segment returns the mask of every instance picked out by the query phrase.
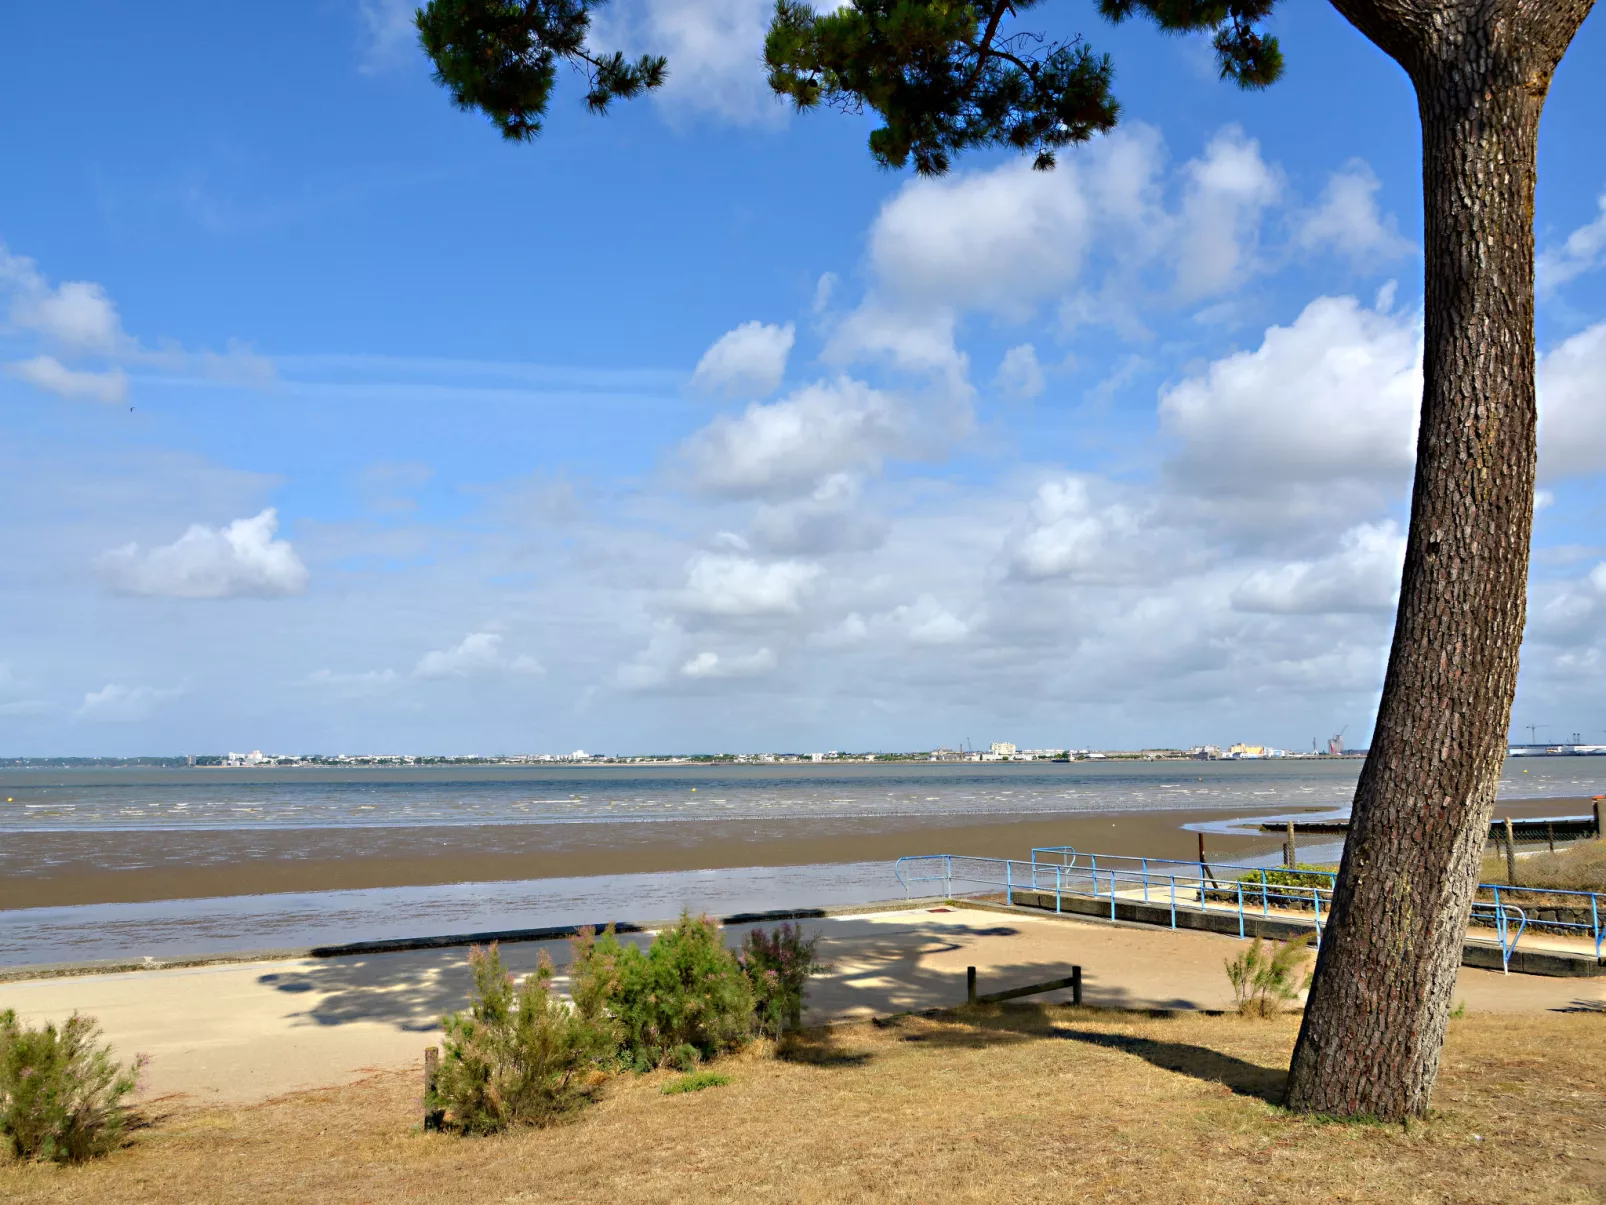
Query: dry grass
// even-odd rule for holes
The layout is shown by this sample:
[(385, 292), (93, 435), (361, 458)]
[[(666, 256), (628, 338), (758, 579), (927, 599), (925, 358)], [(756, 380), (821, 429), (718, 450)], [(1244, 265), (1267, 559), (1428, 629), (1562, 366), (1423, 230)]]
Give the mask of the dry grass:
[(1274, 1105), (1298, 1021), (1005, 1006), (811, 1034), (785, 1061), (751, 1054), (720, 1064), (733, 1082), (711, 1091), (665, 1096), (660, 1075), (616, 1080), (597, 1106), (566, 1126), (473, 1141), (417, 1132), (418, 1077), (387, 1073), (350, 1088), (302, 1094), (250, 1108), (191, 1110), (160, 1116), (111, 1159), (84, 1168), (0, 1167), (0, 1200), (22, 1202), (251, 1202), (984, 1202), (1068, 1199), (1113, 1202), (1541, 1202), (1558, 1205), (1606, 1200), (1606, 1015), (1475, 1016), (1453, 1022), (1433, 1119), (1410, 1127), (1327, 1124), (1288, 1115)]
[[(1594, 839), (1576, 843), (1555, 853), (1544, 852), (1522, 856), (1517, 861), (1518, 887), (1573, 891), (1606, 892), (1606, 840)], [(1505, 853), (1497, 851), (1484, 857), (1480, 882), (1506, 884), (1508, 880)], [(1557, 902), (1570, 905), (1578, 902), (1563, 898)]]

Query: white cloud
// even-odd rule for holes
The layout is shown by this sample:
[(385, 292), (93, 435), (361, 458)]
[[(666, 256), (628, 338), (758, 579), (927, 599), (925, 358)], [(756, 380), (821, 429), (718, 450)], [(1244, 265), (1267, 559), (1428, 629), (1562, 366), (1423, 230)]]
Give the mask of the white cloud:
[(821, 571), (819, 565), (791, 560), (763, 562), (746, 556), (706, 553), (694, 558), (687, 566), (687, 584), (680, 601), (686, 610), (712, 616), (741, 617), (798, 613), (802, 596)]
[(125, 373), (119, 368), (102, 371), (88, 371), (69, 369), (53, 356), (41, 354), (26, 360), (14, 362), (6, 366), (11, 373), (47, 391), (69, 399), (86, 399), (108, 403), (120, 403), (126, 399), (128, 382)]
[(716, 341), (700, 359), (693, 376), (693, 384), (708, 391), (734, 396), (762, 397), (772, 392), (780, 385), (795, 338), (794, 325), (765, 324), (755, 320), (742, 324)]
[(684, 677), (698, 679), (754, 677), (768, 672), (776, 666), (776, 658), (769, 648), (761, 648), (749, 654), (732, 656), (706, 650), (699, 653), (681, 666), (680, 672)]
[(1196, 299), (1225, 291), (1242, 283), (1255, 267), (1262, 213), (1282, 196), (1282, 175), (1262, 160), (1258, 143), (1236, 126), (1228, 126), (1213, 137), (1201, 157), (1188, 163), (1182, 171), (1187, 180), (1180, 215), (1176, 248), (1176, 286), (1183, 298)]
[(617, 0), (594, 13), (592, 45), (606, 51), (623, 50), (629, 58), (642, 53), (663, 54), (669, 59), (667, 82), (652, 94), (656, 103), (672, 116), (709, 114), (736, 125), (776, 125), (786, 121), (787, 109), (767, 86), (762, 61), (763, 44), (774, 8), (767, 0)]
[(1539, 432), (1540, 438), (1539, 471), (1545, 480), (1606, 471), (1606, 321), (1573, 336), (1539, 358), (1538, 373)]
[(357, 8), (364, 35), (360, 68), (366, 74), (374, 74), (399, 64), (405, 59), (407, 51), (417, 43), (417, 32), (414, 16), (418, 6), (417, 0), (358, 0)]
[(1030, 342), (1010, 348), (1004, 355), (995, 379), (1000, 389), (1013, 396), (1024, 398), (1036, 397), (1044, 391), (1046, 384), (1043, 370), (1038, 360), (1034, 346)]
[(1033, 303), (1063, 288), (1079, 272), (1092, 223), (1091, 209), (1081, 190), (1082, 174), (1071, 161), (1050, 172), (1035, 171), (1022, 159), (991, 170), (910, 180), (883, 207), (870, 234), (870, 260), (882, 290), (906, 304), (963, 306), (1025, 316)]
[(891, 625), (903, 632), (911, 643), (921, 645), (946, 645), (962, 641), (970, 632), (971, 626), (942, 606), (931, 595), (921, 595), (914, 604), (897, 606), (885, 618)]
[(180, 693), (177, 689), (158, 689), (144, 686), (130, 687), (116, 683), (109, 683), (100, 690), (86, 693), (82, 703), (75, 713), (79, 719), (97, 722), (136, 722), (148, 718), (159, 703)]
[(1360, 525), (1342, 534), (1340, 550), (1326, 557), (1257, 570), (1232, 593), (1232, 607), (1240, 611), (1291, 614), (1311, 614), (1393, 610), (1396, 604), (1406, 540), (1397, 523), (1386, 521)]
[(492, 632), (476, 632), (468, 635), (457, 645), (450, 648), (428, 652), (420, 659), (413, 671), (413, 677), (429, 680), (482, 677), (505, 674), (522, 675), (538, 675), (544, 672), (538, 661), (527, 655), (508, 657), (502, 651), (502, 635)]
[(862, 510), (862, 487), (858, 477), (847, 473), (836, 473), (822, 479), (808, 496), (761, 504), (753, 520), (753, 537), (772, 552), (818, 554), (875, 547), (885, 538), (886, 522)]
[(857, 381), (841, 378), (834, 382), (812, 384), (775, 403), (749, 405), (740, 417), (722, 416), (686, 441), (682, 450), (691, 467), (693, 484), (703, 489), (735, 495), (794, 495), (812, 490), (822, 477), (850, 470), (875, 468), (884, 455), (896, 451), (905, 440), (907, 416), (891, 397)]
[(288, 541), (273, 539), (278, 527), (277, 510), (268, 507), (254, 517), (239, 519), (220, 529), (194, 524), (176, 542), (142, 552), (135, 542), (102, 555), (99, 565), (117, 589), (130, 594), (198, 599), (289, 596), (304, 593), (310, 573)]
[(1600, 214), (1595, 220), (1573, 231), (1559, 249), (1547, 249), (1539, 253), (1536, 264), (1538, 288), (1541, 294), (1547, 294), (1573, 279), (1606, 264), (1606, 193), (1602, 193), (1598, 202)]
[(1108, 581), (1130, 576), (1135, 563), (1149, 563), (1153, 549), (1140, 548), (1140, 524), (1137, 514), (1123, 505), (1097, 505), (1085, 478), (1069, 477), (1041, 484), (1033, 503), (1030, 528), (1015, 544), (1011, 554), (1011, 571), (1026, 579), (1065, 578)]
[(1413, 464), (1415, 423), (1421, 395), (1420, 332), (1414, 319), (1366, 309), (1351, 297), (1321, 297), (1309, 304), (1291, 325), (1269, 327), (1258, 349), (1235, 353), (1213, 362), (1204, 374), (1189, 378), (1162, 393), (1160, 407), (1162, 430), (1181, 444), (1169, 467), (1190, 484), (1224, 493), (1253, 493), (1280, 482), (1316, 486), (1342, 478), (1394, 481)]
[(1329, 248), (1359, 263), (1372, 263), (1392, 259), (1412, 252), (1413, 246), (1399, 234), (1392, 217), (1385, 219), (1379, 212), (1376, 195), (1382, 186), (1367, 162), (1356, 159), (1330, 177), (1318, 204), (1299, 218), (1294, 237), (1296, 246), (1311, 251)]
[(132, 342), (124, 332), (115, 306), (100, 284), (84, 281), (67, 281), (52, 290), (29, 259), (8, 256), (0, 247), (0, 278), (8, 281), (14, 289), (9, 316), (15, 326), (41, 334), (56, 344), (78, 352), (113, 354), (125, 348)]

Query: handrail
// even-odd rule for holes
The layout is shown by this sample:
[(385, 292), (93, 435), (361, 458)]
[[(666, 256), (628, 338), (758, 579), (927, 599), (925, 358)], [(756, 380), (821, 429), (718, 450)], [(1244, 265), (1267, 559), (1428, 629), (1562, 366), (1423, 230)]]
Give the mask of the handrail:
[[(1275, 918), (1270, 909), (1311, 911), (1319, 944), (1331, 909), (1336, 872), (1300, 869), (1299, 876), (1325, 880), (1325, 884), (1283, 884), (1237, 875), (1229, 879), (1216, 870), (1260, 875), (1279, 868), (1219, 863), (1208, 873), (1195, 861), (1120, 855), (1079, 854), (1071, 847), (1034, 847), (1030, 861), (947, 854), (912, 855), (897, 859), (893, 871), (909, 897), (914, 883), (943, 882), (945, 898), (954, 897), (956, 882), (965, 894), (981, 894), (1002, 889), (1012, 901), (1017, 891), (1053, 892), (1055, 912), (1062, 912), (1064, 896), (1108, 899), (1110, 919), (1117, 919), (1119, 901), (1126, 892), (1130, 901), (1167, 906), (1171, 928), (1177, 928), (1178, 910), (1236, 914), (1239, 937), (1247, 936), (1246, 907), (1254, 909), (1262, 921)], [(1512, 888), (1497, 884), (1479, 884), (1494, 895), (1493, 901), (1474, 899), (1472, 914), (1480, 923), (1493, 925), (1505, 970), (1532, 921), (1527, 911), (1501, 896)], [(1579, 930), (1593, 939), (1597, 960), (1606, 942), (1598, 893), (1548, 890), (1545, 894), (1578, 896), (1590, 899), (1590, 922), (1539, 919), (1537, 923), (1547, 929)], [(1039, 861), (1037, 854), (1061, 854), (1060, 862)], [(926, 863), (928, 873), (918, 873), (918, 863)], [(1110, 864), (1137, 863), (1126, 867)]]

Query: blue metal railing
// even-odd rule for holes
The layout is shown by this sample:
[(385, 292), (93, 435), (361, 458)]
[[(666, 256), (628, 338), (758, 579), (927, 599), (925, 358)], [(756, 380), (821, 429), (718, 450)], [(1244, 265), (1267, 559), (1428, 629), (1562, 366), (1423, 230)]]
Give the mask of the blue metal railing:
[[(1223, 871), (1249, 873), (1226, 878), (1202, 862), (1080, 852), (1066, 846), (1033, 848), (1030, 861), (942, 854), (899, 857), (893, 871), (909, 897), (915, 884), (942, 882), (945, 898), (955, 898), (955, 884), (971, 888), (957, 894), (984, 894), (1002, 889), (1012, 901), (1016, 892), (1053, 893), (1055, 912), (1062, 912), (1065, 896), (1109, 900), (1109, 917), (1116, 920), (1118, 899), (1168, 906), (1170, 927), (1176, 928), (1178, 911), (1235, 914), (1239, 937), (1247, 936), (1247, 917), (1287, 919), (1286, 913), (1310, 911), (1319, 943), (1331, 902), (1336, 872), (1302, 870), (1297, 873), (1304, 883), (1280, 884), (1266, 881), (1267, 868), (1218, 863)], [(1471, 923), (1480, 928), (1492, 929), (1505, 970), (1533, 918), (1509, 898), (1512, 887), (1486, 883), (1478, 889), (1494, 898), (1474, 900)], [(1543, 918), (1534, 926), (1566, 934), (1574, 930), (1592, 940), (1599, 960), (1606, 931), (1602, 930), (1599, 897), (1591, 892), (1544, 892), (1545, 896), (1572, 896), (1588, 901), (1589, 922)]]

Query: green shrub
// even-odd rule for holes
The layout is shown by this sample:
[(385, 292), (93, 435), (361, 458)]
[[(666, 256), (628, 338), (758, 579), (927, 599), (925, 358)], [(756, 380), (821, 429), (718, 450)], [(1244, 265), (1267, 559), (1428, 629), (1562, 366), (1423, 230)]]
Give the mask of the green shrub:
[(1247, 887), (1259, 888), (1263, 885), (1288, 887), (1332, 889), (1333, 881), (1331, 873), (1316, 865), (1296, 863), (1292, 868), (1285, 867), (1267, 870), (1256, 870), (1237, 879)]
[(1250, 947), (1236, 958), (1225, 960), (1226, 973), (1233, 988), (1239, 1013), (1246, 1016), (1271, 1017), (1281, 1012), (1283, 1005), (1294, 1000), (1310, 981), (1310, 976), (1300, 974), (1308, 957), (1308, 938), (1298, 935), (1278, 944), (1268, 953), (1262, 939), (1257, 936)]
[(797, 1029), (800, 1025), (808, 978), (816, 972), (829, 969), (815, 957), (819, 937), (805, 938), (801, 927), (783, 923), (771, 933), (756, 927), (745, 938), (739, 960), (751, 986), (754, 999), (754, 1025), (760, 1033), (776, 1039), (785, 1028)]
[(569, 1006), (551, 992), (552, 963), (543, 950), (537, 969), (516, 987), (494, 943), (488, 950), (472, 947), (470, 957), (475, 984), (468, 1011), (443, 1017), (445, 1034), (436, 1090), (425, 1107), (446, 1112), (446, 1125), (464, 1133), (483, 1134), (501, 1130), (514, 1123), (545, 1124), (575, 1110), (593, 1094), (598, 1065), (612, 1055), (615, 1035), (608, 1025)]
[(717, 925), (705, 915), (694, 918), (684, 911), (676, 925), (659, 933), (648, 952), (619, 942), (611, 927), (600, 937), (586, 929), (572, 942), (571, 990), (581, 1015), (612, 1026), (617, 1037), (620, 1062), (639, 1071), (669, 1064), (683, 1068), (743, 1045), (752, 1031), (754, 1004), (753, 991), (735, 956), (725, 948)]
[(109, 1046), (99, 1047), (100, 1032), (93, 1019), (75, 1014), (59, 1029), (51, 1023), (34, 1030), (20, 1024), (13, 1010), (0, 1011), (0, 1132), (14, 1158), (69, 1163), (108, 1153), (120, 1144), (129, 1117), (123, 1099), (135, 1090), (146, 1059), (140, 1055), (126, 1068), (112, 1059)]
[(662, 1094), (670, 1095), (696, 1092), (707, 1088), (727, 1085), (731, 1082), (729, 1076), (706, 1070), (684, 1075), (665, 1083), (660, 1090)]

